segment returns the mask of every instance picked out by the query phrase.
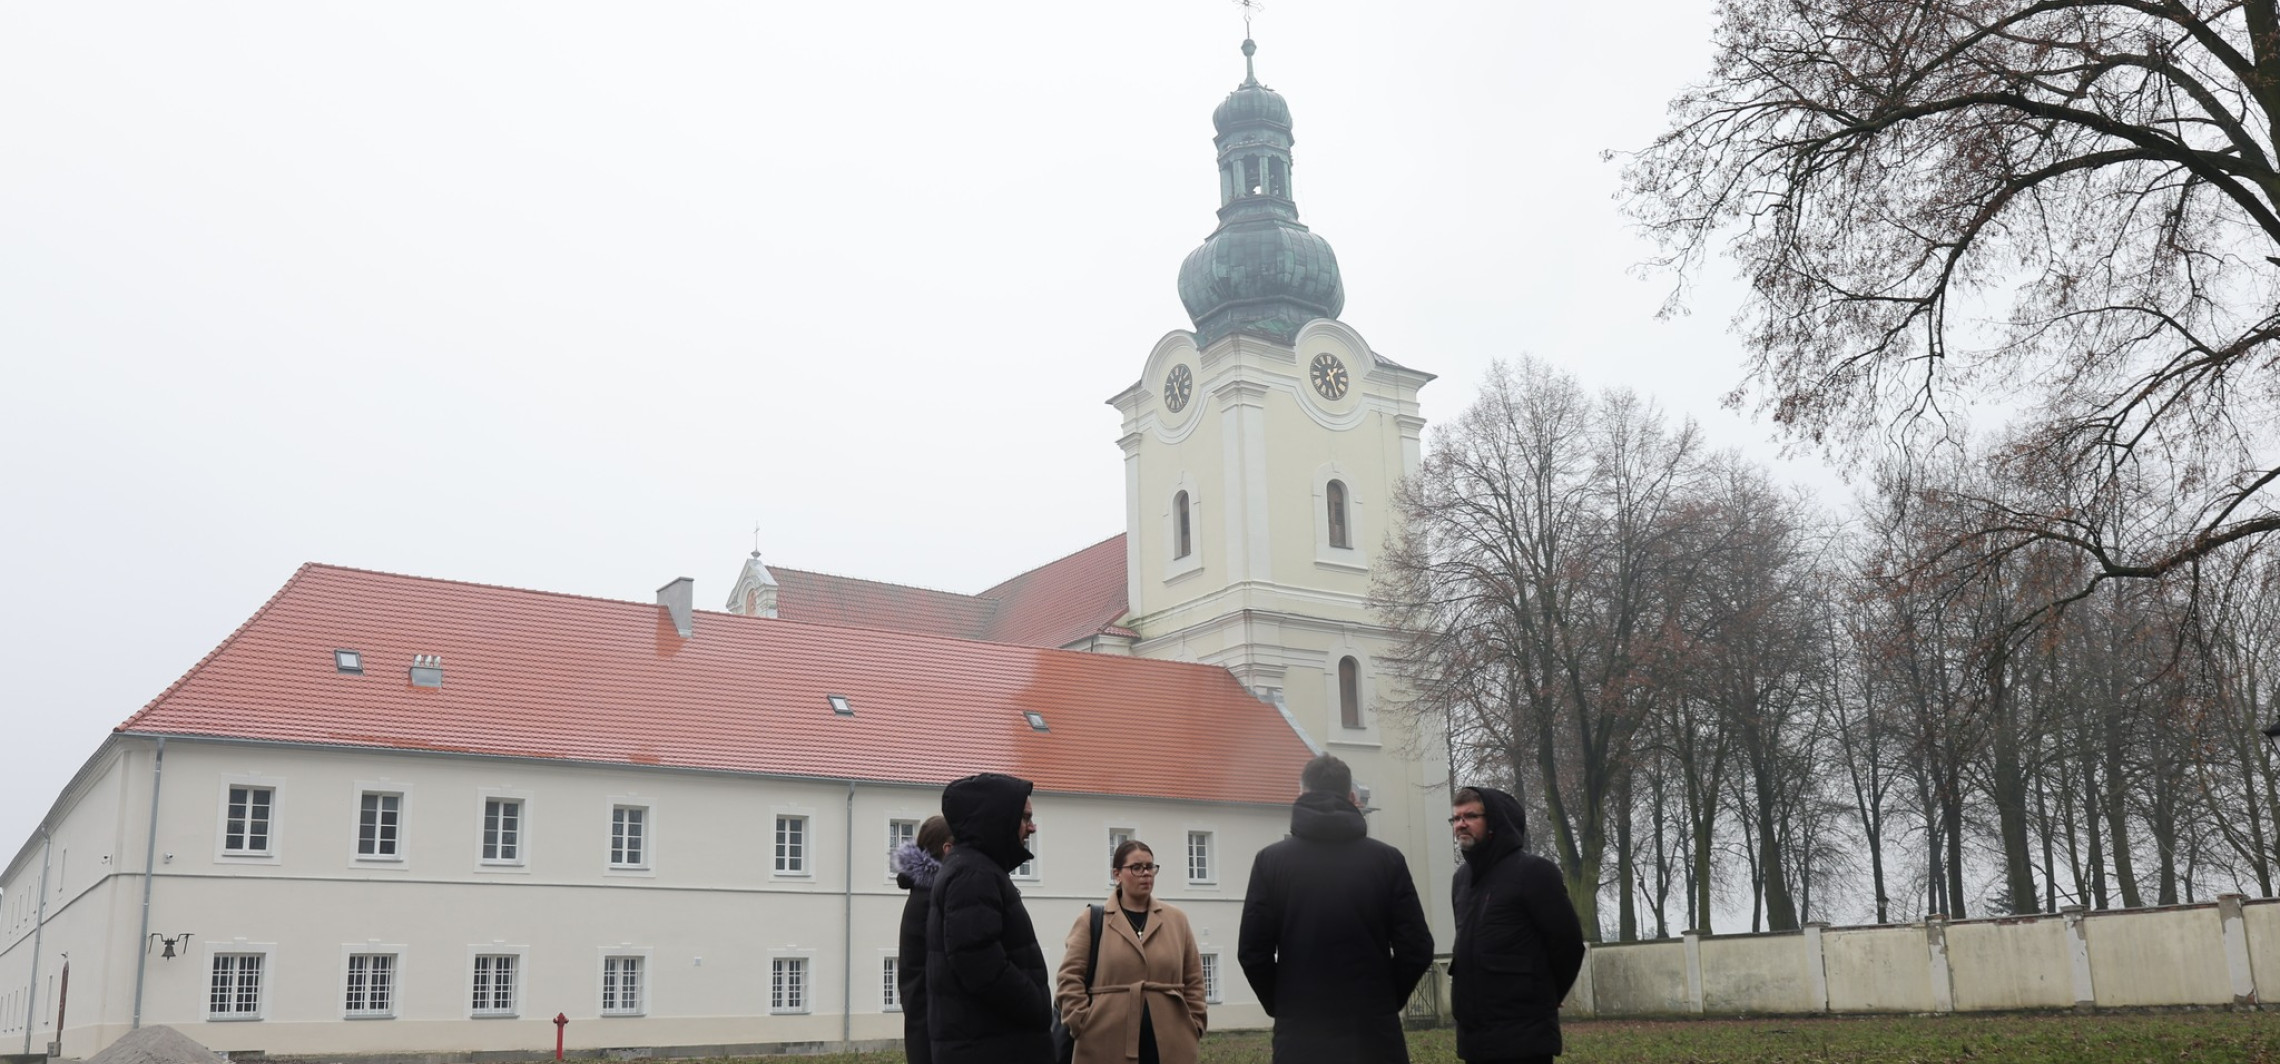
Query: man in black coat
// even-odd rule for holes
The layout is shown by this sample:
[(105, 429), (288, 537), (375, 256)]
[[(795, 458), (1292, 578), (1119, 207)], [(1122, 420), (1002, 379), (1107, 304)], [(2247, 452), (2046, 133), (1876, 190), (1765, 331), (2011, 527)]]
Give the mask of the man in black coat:
[(955, 841), (934, 881), (926, 919), (926, 984), (932, 1064), (1051, 1064), (1055, 1056), (1049, 1032), (1052, 1015), (1050, 977), (1035, 931), (1008, 873), (1032, 857), (1023, 844), (1035, 830), (1029, 798), (1033, 783), (1007, 775), (986, 773), (955, 780), (944, 790), (942, 809)]
[(1303, 792), (1293, 807), (1291, 836), (1260, 851), (1253, 864), (1239, 928), (1238, 961), (1265, 1010), (1274, 1018), (1273, 1057), (1276, 1064), (1406, 1064), (1408, 1057), (1400, 1014), (1433, 957), (1431, 933), (1404, 858), (1396, 848), (1366, 837), (1366, 823), (1354, 796), (1350, 769), (1339, 759), (1325, 754), (1309, 762), (1301, 776)]
[(1585, 952), (1582, 930), (1559, 869), (1553, 862), (1524, 851), (1526, 813), (1515, 797), (1496, 789), (1467, 787), (1456, 792), (1450, 824), (1464, 860), (1452, 883), (1457, 934), (1450, 967), (1458, 1056), (1470, 1064), (1547, 1063), (1562, 1051), (1558, 1011), (1578, 975)]

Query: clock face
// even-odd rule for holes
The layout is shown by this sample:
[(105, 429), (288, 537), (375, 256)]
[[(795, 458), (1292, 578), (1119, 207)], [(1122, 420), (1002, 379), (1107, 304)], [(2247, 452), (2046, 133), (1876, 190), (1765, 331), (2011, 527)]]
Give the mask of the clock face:
[(1192, 392), (1192, 374), (1185, 364), (1174, 366), (1164, 380), (1164, 402), (1171, 413), (1180, 413), (1188, 403)]
[(1327, 400), (1340, 400), (1346, 393), (1350, 384), (1348, 370), (1336, 356), (1326, 352), (1315, 356), (1311, 363), (1310, 379), (1316, 391)]

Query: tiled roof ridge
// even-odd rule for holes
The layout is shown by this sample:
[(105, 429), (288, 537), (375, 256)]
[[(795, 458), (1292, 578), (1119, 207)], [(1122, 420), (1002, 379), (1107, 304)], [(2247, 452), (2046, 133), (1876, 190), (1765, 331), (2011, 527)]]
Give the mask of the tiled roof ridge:
[(313, 568), (325, 567), (316, 562), (304, 562), (264, 603), (217, 645), (127, 719), (112, 730), (116, 733), (129, 731), (136, 722), (151, 712), (186, 684), (211, 662), (222, 654), (266, 616)]
[(1126, 533), (1118, 532), (1109, 536), (1013, 575), (978, 593), (974, 597), (993, 600), (1009, 586), (1033, 574), (1052, 567), (1084, 553), (1100, 548), (1110, 542), (1123, 537)]
[[(318, 562), (304, 563), (303, 569), (323, 569), (339, 572), (440, 584), (446, 584), (554, 598), (639, 606), (650, 606), (656, 604), (638, 599), (627, 599), (559, 591), (445, 577), (440, 577)], [(725, 611), (697, 610), (706, 613), (725, 613)]]
[(942, 588), (875, 579), (866, 577), (851, 576), (819, 570), (811, 570), (792, 567), (769, 566), (774, 573), (790, 572), (832, 580), (868, 584), (963, 599), (976, 600), (995, 609), (996, 601), (986, 599), (987, 593), (977, 594), (947, 590)]

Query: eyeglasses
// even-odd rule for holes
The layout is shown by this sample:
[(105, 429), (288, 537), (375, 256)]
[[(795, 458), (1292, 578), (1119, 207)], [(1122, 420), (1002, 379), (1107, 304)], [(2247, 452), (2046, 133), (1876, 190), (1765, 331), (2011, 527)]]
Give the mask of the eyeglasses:
[(1130, 872), (1137, 875), (1154, 875), (1162, 866), (1151, 863), (1123, 865), (1121, 870)]
[(1448, 823), (1454, 825), (1464, 822), (1484, 821), (1486, 814), (1479, 812), (1467, 812), (1453, 815), (1448, 818)]

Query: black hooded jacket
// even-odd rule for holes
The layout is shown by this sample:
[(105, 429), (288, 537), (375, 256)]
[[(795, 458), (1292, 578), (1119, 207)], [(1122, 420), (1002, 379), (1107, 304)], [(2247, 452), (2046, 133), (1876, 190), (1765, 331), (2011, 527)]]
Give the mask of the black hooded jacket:
[(945, 789), (941, 807), (956, 844), (942, 863), (929, 898), (926, 920), (926, 979), (932, 1064), (1050, 1064), (1054, 1056), (1049, 1030), (1052, 1015), (1050, 978), (1041, 946), (1008, 872), (1030, 858), (1020, 836), (1022, 809), (1034, 785), (1028, 781), (992, 772), (956, 780)]
[(1261, 850), (1254, 861), (1242, 911), (1237, 960), (1266, 1011), (1275, 1018), (1274, 1055), (1276, 1062), (1380, 1062), (1408, 1060), (1399, 1014), (1433, 957), (1432, 936), (1404, 858), (1396, 848), (1369, 838), (1364, 817), (1345, 796), (1310, 791), (1294, 803), (1290, 836)]
[(1577, 977), (1585, 951), (1581, 926), (1555, 863), (1524, 851), (1526, 824), (1524, 807), (1507, 792), (1478, 787), (1491, 836), (1467, 850), (1452, 883), (1457, 935), (1451, 958), (1452, 994), (1459, 1057), (1470, 1061), (1555, 1055), (1563, 1051), (1557, 1011)]
[(926, 956), (926, 922), (931, 891), (942, 865), (913, 842), (902, 843), (892, 856), (898, 886), (908, 892), (899, 928), (897, 972), (898, 999), (904, 1015), (906, 1064), (931, 1064), (930, 1037), (927, 1025)]

